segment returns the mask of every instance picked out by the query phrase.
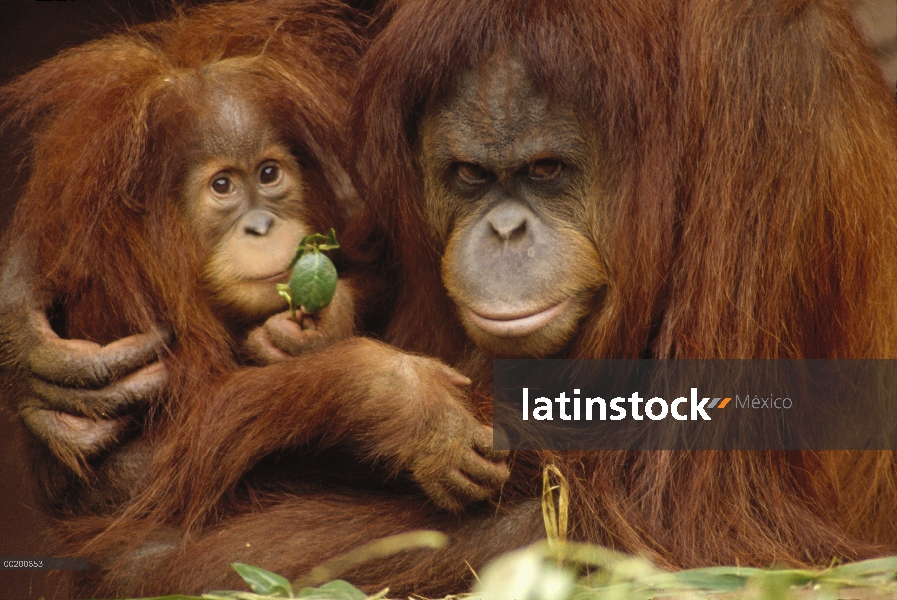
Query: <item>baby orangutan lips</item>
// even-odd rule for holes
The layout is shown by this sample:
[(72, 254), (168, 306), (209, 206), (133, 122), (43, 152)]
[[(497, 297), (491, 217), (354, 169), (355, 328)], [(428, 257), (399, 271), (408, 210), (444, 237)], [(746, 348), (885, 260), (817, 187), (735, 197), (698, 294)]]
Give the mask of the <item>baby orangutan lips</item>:
[(471, 322), (486, 333), (498, 337), (506, 337), (510, 338), (527, 336), (540, 330), (556, 319), (563, 315), (572, 305), (572, 300), (568, 299), (549, 307), (522, 314), (501, 314), (495, 313), (488, 315), (479, 314), (468, 308), (463, 309)]
[(290, 272), (291, 271), (287, 270), (268, 277), (252, 280), (255, 282), (269, 284), (286, 283), (290, 276)]

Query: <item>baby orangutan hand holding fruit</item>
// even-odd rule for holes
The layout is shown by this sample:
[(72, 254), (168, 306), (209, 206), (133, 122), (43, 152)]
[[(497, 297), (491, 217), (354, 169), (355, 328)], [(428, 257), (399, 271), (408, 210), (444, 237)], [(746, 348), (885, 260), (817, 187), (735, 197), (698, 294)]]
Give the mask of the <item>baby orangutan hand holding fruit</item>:
[(332, 228), (327, 235), (317, 233), (301, 238), (295, 254), (287, 267), (291, 274), (287, 283), (277, 284), (277, 291), (288, 301), (289, 311), (272, 316), (262, 325), (250, 332), (244, 345), (244, 353), (251, 361), (263, 364), (270, 364), (307, 351), (326, 346), (337, 340), (355, 335), (356, 305), (354, 289), (351, 283), (338, 280), (336, 266), (321, 252), (340, 248)]

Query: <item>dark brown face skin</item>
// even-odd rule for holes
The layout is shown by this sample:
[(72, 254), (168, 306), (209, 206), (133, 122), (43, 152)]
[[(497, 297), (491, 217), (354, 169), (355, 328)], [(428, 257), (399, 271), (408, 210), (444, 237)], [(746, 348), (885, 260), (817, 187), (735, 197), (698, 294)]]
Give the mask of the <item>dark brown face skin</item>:
[(272, 126), (251, 106), (235, 95), (217, 94), (195, 130), (196, 141), (182, 190), (182, 199), (189, 224), (208, 257), (204, 270), (204, 278), (216, 304), (229, 316), (248, 321), (256, 320), (286, 309), (286, 302), (277, 294), (276, 283), (287, 281), (286, 268), (302, 236), (313, 233), (297, 216), (306, 195), (302, 171), (290, 151), (278, 138)]
[(592, 296), (608, 282), (600, 248), (600, 214), (606, 193), (597, 172), (596, 149), (581, 125), (572, 106), (550, 102), (535, 88), (519, 62), (506, 52), (498, 52), (481, 66), (461, 76), (455, 92), (448, 100), (429, 109), (421, 125), (421, 162), (424, 170), (426, 207), (430, 222), (444, 248), (442, 277), (469, 336), (481, 349), (496, 356), (531, 357), (556, 354), (571, 340)]

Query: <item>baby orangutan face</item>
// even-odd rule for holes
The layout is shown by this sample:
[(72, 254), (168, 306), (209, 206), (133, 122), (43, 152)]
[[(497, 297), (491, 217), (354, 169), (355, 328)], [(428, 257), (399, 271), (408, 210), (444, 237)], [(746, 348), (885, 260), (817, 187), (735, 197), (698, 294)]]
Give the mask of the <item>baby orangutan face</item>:
[(203, 270), (204, 279), (215, 303), (227, 316), (247, 321), (254, 321), (285, 309), (285, 301), (277, 293), (276, 284), (287, 281), (286, 268), (302, 236), (312, 233), (298, 215), (306, 197), (302, 171), (295, 158), (257, 108), (238, 97), (222, 93), (213, 95), (210, 106), (193, 132), (196, 142), (192, 151), (182, 195), (188, 221), (208, 257)]

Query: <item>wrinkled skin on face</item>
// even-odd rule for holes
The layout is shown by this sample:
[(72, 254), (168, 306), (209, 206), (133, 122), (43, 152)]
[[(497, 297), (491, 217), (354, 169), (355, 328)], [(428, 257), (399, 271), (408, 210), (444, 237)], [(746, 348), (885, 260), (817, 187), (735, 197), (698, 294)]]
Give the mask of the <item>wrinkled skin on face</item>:
[(445, 245), (442, 266), (443, 280), (469, 336), (479, 347), (496, 356), (545, 356), (559, 352), (574, 334), (593, 297), (608, 281), (600, 250), (601, 232), (591, 224), (601, 222), (592, 215), (602, 200), (601, 175), (596, 166), (597, 149), (593, 147), (571, 107), (551, 102), (534, 86), (519, 62), (506, 52), (499, 52), (480, 67), (463, 75), (454, 93), (445, 101), (431, 107), (421, 125), (421, 160), (425, 176), (426, 212), (439, 240)]

